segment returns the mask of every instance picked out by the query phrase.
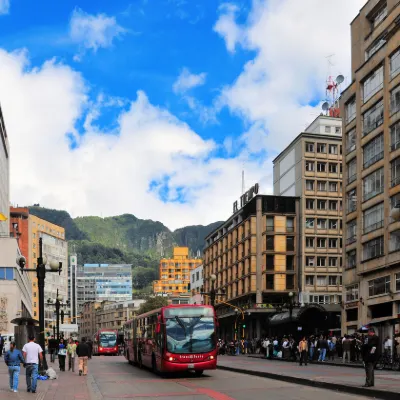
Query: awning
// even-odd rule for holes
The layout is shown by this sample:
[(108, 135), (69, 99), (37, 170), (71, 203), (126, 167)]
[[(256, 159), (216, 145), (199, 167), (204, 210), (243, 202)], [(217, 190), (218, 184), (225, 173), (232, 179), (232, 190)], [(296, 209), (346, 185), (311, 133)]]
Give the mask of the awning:
[(310, 309), (316, 309), (320, 311), (321, 312), (326, 312), (325, 308), (322, 306), (317, 304), (309, 305), (299, 308), (297, 308), (293, 309), (291, 317), (289, 311), (284, 312), (276, 314), (271, 317), (269, 321), (270, 325), (276, 325), (288, 323), (299, 320), (304, 312)]
[(18, 325), (38, 325), (39, 323), (39, 321), (35, 319), (31, 318), (21, 317), (17, 317), (19, 318), (14, 318), (14, 319), (10, 321), (10, 323)]

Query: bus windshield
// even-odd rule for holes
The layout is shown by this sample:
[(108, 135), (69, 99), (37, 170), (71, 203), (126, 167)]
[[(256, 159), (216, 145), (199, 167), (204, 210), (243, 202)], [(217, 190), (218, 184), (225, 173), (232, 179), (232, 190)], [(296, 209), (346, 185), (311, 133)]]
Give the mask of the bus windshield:
[(100, 332), (99, 337), (100, 345), (101, 347), (108, 348), (115, 347), (116, 345), (117, 338), (116, 333), (112, 332)]
[(174, 317), (166, 318), (167, 350), (172, 353), (178, 353), (182, 354), (189, 353), (202, 353), (212, 351), (215, 347), (215, 333), (214, 318), (212, 317), (197, 316), (195, 317), (176, 316)]

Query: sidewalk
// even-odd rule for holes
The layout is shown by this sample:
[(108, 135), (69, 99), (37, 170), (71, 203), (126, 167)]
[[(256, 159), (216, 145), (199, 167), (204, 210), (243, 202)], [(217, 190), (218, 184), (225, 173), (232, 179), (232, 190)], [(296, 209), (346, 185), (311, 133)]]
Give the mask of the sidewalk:
[(317, 387), (387, 400), (398, 400), (400, 397), (400, 373), (391, 371), (375, 371), (375, 388), (364, 388), (360, 387), (365, 383), (365, 374), (363, 369), (359, 368), (353, 368), (342, 365), (340, 369), (335, 366), (326, 365), (325, 363), (315, 363), (300, 367), (298, 363), (290, 362), (277, 362), (274, 360), (259, 359), (243, 356), (218, 356), (218, 368), (235, 372), (264, 377), (288, 382)]
[(21, 365), (21, 371), (19, 379), (19, 384), (18, 393), (12, 393), (9, 389), (9, 379), (8, 370), (3, 358), (0, 356), (0, 399), (3, 400), (62, 400), (69, 400), (74, 399), (89, 400), (93, 398), (89, 387), (87, 383), (87, 377), (79, 377), (77, 372), (73, 373), (68, 371), (64, 372), (59, 372), (57, 363), (49, 363), (49, 366), (53, 367), (58, 375), (58, 379), (54, 380), (38, 381), (37, 394), (27, 393), (25, 370)]

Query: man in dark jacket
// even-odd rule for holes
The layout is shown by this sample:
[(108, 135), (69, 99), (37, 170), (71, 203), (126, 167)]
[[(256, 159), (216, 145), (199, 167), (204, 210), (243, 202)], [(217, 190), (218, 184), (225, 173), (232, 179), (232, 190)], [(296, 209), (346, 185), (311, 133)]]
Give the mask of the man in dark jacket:
[(54, 337), (52, 335), (48, 341), (48, 348), (50, 355), (51, 362), (54, 363), (58, 347), (58, 342)]
[(87, 342), (87, 344), (89, 348), (89, 354), (88, 358), (90, 359), (92, 358), (93, 344), (93, 343), (91, 339), (90, 338)]
[(380, 354), (380, 344), (379, 337), (375, 333), (374, 328), (370, 327), (368, 333), (368, 337), (367, 337), (362, 349), (363, 359), (365, 366), (366, 378), (366, 382), (364, 387), (370, 387), (374, 386), (374, 369), (375, 365), (379, 358)]
[(80, 342), (76, 348), (76, 352), (78, 356), (79, 362), (79, 373), (80, 377), (83, 373), (84, 376), (87, 375), (87, 371), (88, 359), (90, 352), (89, 347), (86, 342), (86, 338), (82, 338), (82, 341)]

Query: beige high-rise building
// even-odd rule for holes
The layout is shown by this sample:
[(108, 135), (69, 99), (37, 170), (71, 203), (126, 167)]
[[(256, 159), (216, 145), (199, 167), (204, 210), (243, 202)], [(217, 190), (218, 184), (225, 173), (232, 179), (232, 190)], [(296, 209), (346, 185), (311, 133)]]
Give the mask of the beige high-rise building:
[(298, 254), (299, 258), (298, 272), (299, 276), (299, 302), (306, 304), (320, 304), (328, 311), (340, 313), (340, 304), (342, 300), (342, 122), (340, 118), (321, 115), (303, 132), (299, 134), (274, 160), (274, 195), (300, 197), (299, 233), (300, 239)]
[(351, 24), (351, 72), (351, 85), (342, 93), (341, 103), (344, 131), (343, 140), (344, 158), (344, 200), (345, 204), (344, 221), (344, 243), (345, 247), (343, 280), (344, 290), (344, 309), (342, 315), (342, 332), (352, 332), (360, 326), (368, 323), (379, 327), (379, 335), (385, 336), (399, 330), (399, 326), (396, 322), (400, 309), (400, 222), (392, 218), (392, 210), (400, 200), (400, 3), (396, 0), (369, 0)]

